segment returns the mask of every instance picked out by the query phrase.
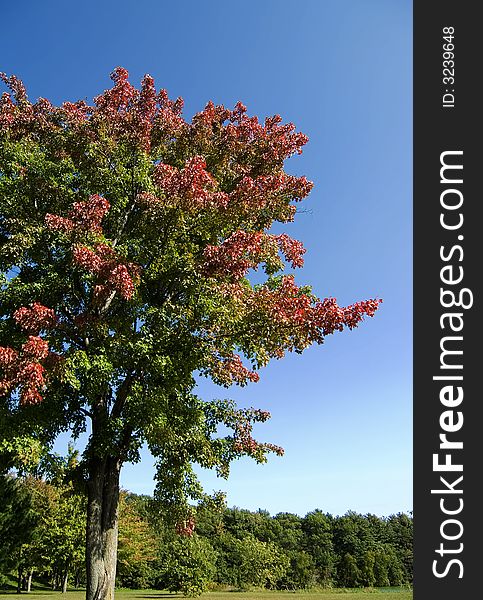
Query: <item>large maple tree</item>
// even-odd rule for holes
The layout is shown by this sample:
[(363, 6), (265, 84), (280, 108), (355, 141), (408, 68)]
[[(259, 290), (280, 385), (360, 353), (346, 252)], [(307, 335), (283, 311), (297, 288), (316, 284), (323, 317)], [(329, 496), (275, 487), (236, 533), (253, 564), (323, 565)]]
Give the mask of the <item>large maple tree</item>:
[[(146, 74), (139, 90), (129, 83), (126, 69), (115, 68), (112, 87), (94, 99), (92, 107), (83, 101), (55, 106), (43, 98), (31, 103), (19, 78), (0, 75), (9, 90), (1, 96), (0, 107), (0, 416), (4, 468), (51, 447), (59, 432), (88, 433), (88, 443), (79, 467), (88, 495), (87, 536), (87, 600), (111, 599), (114, 593), (120, 470), (124, 462), (139, 460), (139, 448), (146, 442), (157, 461), (157, 493), (175, 516), (179, 533), (190, 534), (195, 524), (187, 500), (201, 497), (201, 490), (191, 466), (195, 463), (227, 476), (231, 460), (245, 454), (263, 462), (268, 452), (282, 453), (281, 448), (252, 439), (252, 424), (269, 418), (268, 411), (238, 408), (233, 402), (203, 400), (195, 394), (195, 375), (201, 374), (224, 386), (258, 381), (260, 368), (289, 351), (300, 352), (333, 332), (357, 326), (364, 316), (373, 316), (381, 300), (373, 299), (340, 308), (333, 297), (319, 300), (307, 286), (297, 286), (292, 270), (303, 265), (304, 246), (287, 235), (271, 233), (273, 224), (293, 221), (297, 204), (309, 194), (313, 183), (284, 172), (284, 160), (301, 151), (308, 138), (276, 115), (261, 122), (239, 102), (232, 110), (210, 103), (188, 123), (182, 116), (183, 100), (171, 101), (165, 90), (156, 91), (153, 78)], [(266, 274), (257, 286), (249, 275), (256, 268)], [(220, 424), (232, 434), (219, 435)]]

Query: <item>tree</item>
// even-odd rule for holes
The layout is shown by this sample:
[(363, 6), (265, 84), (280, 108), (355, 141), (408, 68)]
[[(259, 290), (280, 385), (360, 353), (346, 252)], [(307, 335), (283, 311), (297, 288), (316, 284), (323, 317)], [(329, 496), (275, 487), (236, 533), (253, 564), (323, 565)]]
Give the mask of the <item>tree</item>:
[(72, 489), (72, 485), (66, 485), (61, 487), (54, 488), (55, 497), (52, 509), (45, 520), (45, 533), (43, 537), (44, 556), (47, 556), (52, 570), (53, 579), (58, 579), (63, 593), (67, 591), (69, 574), (78, 572), (85, 557), (84, 549), (85, 527), (85, 498), (78, 494)]
[(66, 592), (69, 571), (80, 569), (84, 558), (85, 518), (85, 499), (73, 491), (72, 484), (61, 484), (57, 480), (56, 485), (35, 477), (16, 477), (0, 477), (0, 498), (3, 508), (0, 512), (0, 557), (9, 557), (10, 566), (16, 566), (18, 574), (18, 591), (25, 589), (29, 592), (34, 572), (50, 572), (54, 589), (59, 587)]
[(194, 535), (190, 536), (180, 536), (171, 541), (164, 549), (162, 564), (164, 575), (162, 579), (164, 587), (171, 591), (180, 591), (187, 596), (198, 596), (207, 589), (208, 583), (214, 578), (216, 555), (211, 545), (206, 539)]
[(327, 586), (331, 585), (335, 570), (336, 556), (333, 541), (333, 532), (334, 520), (331, 514), (326, 514), (319, 510), (315, 510), (307, 514), (302, 521), (302, 527), (304, 534), (304, 547), (314, 559), (318, 574), (319, 583), (323, 586)]
[(393, 546), (389, 544), (384, 544), (380, 550), (376, 554), (376, 560), (374, 569), (376, 578), (376, 585), (383, 586), (391, 585), (392, 586), (398, 586), (402, 584), (404, 579), (404, 570), (401, 561), (401, 559), (397, 554)]
[(234, 540), (235, 560), (237, 575), (237, 584), (241, 589), (250, 586), (274, 588), (277, 582), (285, 576), (289, 565), (289, 560), (286, 554), (272, 542), (264, 542), (257, 540), (252, 534), (248, 534), (242, 539)]
[(390, 585), (389, 574), (389, 559), (384, 550), (380, 549), (375, 553), (374, 559), (375, 558), (373, 569), (374, 576), (375, 580), (375, 585), (378, 587), (385, 587)]
[(281, 547), (285, 550), (297, 550), (301, 549), (302, 545), (303, 532), (302, 531), (302, 519), (298, 515), (291, 513), (279, 513), (271, 519), (270, 541), (276, 542)]
[(339, 566), (338, 573), (340, 584), (346, 587), (356, 587), (360, 586), (361, 573), (356, 560), (350, 553), (346, 553), (341, 559)]
[(27, 544), (32, 541), (38, 527), (40, 517), (35, 508), (35, 501), (29, 488), (25, 486), (21, 480), (10, 475), (0, 477), (0, 571), (16, 568), (19, 572), (19, 583), (18, 590), (20, 592), (22, 576), (22, 551)]
[(375, 554), (372, 550), (368, 550), (363, 553), (361, 564), (361, 579), (363, 586), (368, 587), (373, 587), (376, 581), (374, 572), (375, 560)]
[(357, 561), (361, 561), (365, 551), (373, 548), (375, 544), (374, 535), (374, 531), (369, 520), (364, 516), (353, 511), (349, 511), (344, 515), (337, 518), (334, 523), (333, 532), (333, 538), (335, 551), (342, 557), (346, 554), (352, 555)]
[(397, 553), (400, 558), (401, 566), (403, 570), (403, 579), (407, 582), (412, 582), (413, 578), (413, 524), (412, 517), (404, 513), (399, 513), (396, 515), (391, 515), (387, 520), (388, 537), (387, 541), (396, 549)]
[(152, 574), (150, 566), (156, 557), (156, 541), (155, 537), (150, 529), (148, 521), (142, 513), (142, 498), (139, 503), (139, 497), (122, 492), (120, 497), (119, 540), (117, 574), (121, 586), (135, 589), (146, 587), (147, 581)]
[(286, 574), (278, 584), (283, 589), (295, 589), (308, 588), (317, 583), (317, 579), (316, 575), (317, 571), (313, 556), (315, 547), (311, 548), (311, 552), (307, 552), (302, 528), (302, 524), (307, 518), (303, 519), (296, 514), (288, 513), (279, 513), (271, 519), (270, 523), (268, 541), (272, 541), (283, 550), (289, 559), (290, 563)]
[(278, 584), (279, 589), (301, 589), (313, 587), (317, 583), (316, 576), (316, 568), (312, 556), (305, 551), (291, 550), (286, 550), (286, 554), (290, 561), (285, 577), (282, 578)]
[[(268, 420), (270, 414), (264, 410), (238, 409), (231, 401), (203, 401), (194, 394), (195, 372), (225, 386), (258, 381), (258, 369), (289, 351), (301, 352), (336, 331), (354, 327), (377, 310), (380, 300), (367, 300), (341, 309), (333, 298), (319, 300), (308, 286), (297, 286), (293, 274), (282, 271), (303, 265), (304, 245), (285, 234), (269, 233), (272, 224), (293, 221), (297, 203), (309, 194), (313, 183), (284, 172), (284, 160), (300, 151), (308, 139), (276, 115), (261, 123), (239, 102), (232, 111), (211, 102), (188, 123), (182, 116), (182, 100), (170, 101), (165, 91), (156, 92), (153, 79), (146, 74), (139, 91), (129, 83), (127, 70), (115, 68), (112, 88), (96, 97), (92, 106), (83, 101), (55, 106), (43, 98), (31, 104), (21, 81), (14, 76), (0, 76), (9, 89), (0, 99), (0, 403), (0, 429), (12, 449), (20, 441), (48, 449), (61, 431), (71, 431), (75, 437), (89, 428), (89, 441), (78, 468), (87, 488), (87, 600), (112, 599), (115, 579), (120, 471), (124, 462), (137, 460), (144, 441), (157, 459), (157, 498), (173, 511), (180, 530), (193, 531), (187, 498), (199, 498), (202, 493), (191, 466), (194, 461), (227, 477), (231, 460), (245, 454), (263, 462), (268, 452), (283, 453), (279, 447), (254, 441), (251, 424)], [(248, 274), (261, 266), (266, 277), (255, 286)], [(232, 430), (231, 436), (215, 437), (219, 423)]]

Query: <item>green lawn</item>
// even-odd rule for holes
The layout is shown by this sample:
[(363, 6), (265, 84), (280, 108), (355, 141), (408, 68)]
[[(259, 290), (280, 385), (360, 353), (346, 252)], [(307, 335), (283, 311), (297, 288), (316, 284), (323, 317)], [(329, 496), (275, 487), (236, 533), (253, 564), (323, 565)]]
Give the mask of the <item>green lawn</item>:
[[(344, 590), (340, 589), (315, 592), (273, 592), (269, 591), (255, 592), (210, 592), (203, 594), (202, 599), (207, 600), (342, 600), (342, 596), (348, 597), (352, 600), (368, 600), (372, 595), (379, 600), (412, 600), (413, 596), (412, 591), (395, 588), (387, 589), (355, 590)], [(115, 597), (121, 600), (162, 600), (184, 598), (179, 594), (172, 594), (155, 590), (118, 590)], [(84, 600), (86, 594), (81, 591), (71, 591), (64, 596), (58, 592), (54, 592), (47, 590), (38, 591), (34, 590), (30, 594), (22, 593), (23, 598), (27, 597), (31, 600)], [(13, 592), (0, 593), (0, 600), (12, 600)]]

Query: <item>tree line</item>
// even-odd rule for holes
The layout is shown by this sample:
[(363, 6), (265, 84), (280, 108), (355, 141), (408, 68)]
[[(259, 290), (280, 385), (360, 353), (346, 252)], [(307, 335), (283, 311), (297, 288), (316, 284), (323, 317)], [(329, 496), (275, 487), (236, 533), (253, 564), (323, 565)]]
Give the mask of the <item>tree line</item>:
[[(412, 583), (412, 555), (413, 523), (411, 514), (401, 513), (382, 518), (372, 514), (364, 515), (351, 511), (341, 516), (334, 516), (317, 509), (302, 516), (287, 512), (271, 515), (262, 509), (255, 512), (206, 500), (194, 508), (191, 522), (175, 526), (153, 498), (122, 491), (119, 514), (119, 539), (116, 583), (118, 587), (164, 589), (197, 596), (205, 590), (221, 588), (246, 589), (253, 587), (292, 590), (319, 587), (372, 587), (395, 586)], [(85, 557), (86, 498), (70, 483), (43, 480), (39, 478), (4, 476), (0, 480), (0, 584), (16, 578), (18, 592), (31, 590), (32, 581), (63, 591), (69, 586), (80, 587), (86, 584)]]

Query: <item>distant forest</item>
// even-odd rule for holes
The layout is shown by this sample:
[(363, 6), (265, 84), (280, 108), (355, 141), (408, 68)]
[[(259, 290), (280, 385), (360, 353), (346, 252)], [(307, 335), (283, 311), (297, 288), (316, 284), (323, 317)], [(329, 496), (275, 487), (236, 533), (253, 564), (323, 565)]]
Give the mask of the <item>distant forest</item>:
[[(236, 507), (230, 508), (208, 500), (193, 509), (193, 516), (175, 525), (151, 497), (124, 492), (121, 496), (117, 577), (118, 587), (133, 588), (167, 589), (195, 596), (209, 589), (238, 589), (261, 588), (290, 590), (323, 587), (386, 587), (412, 583), (413, 535), (413, 516), (403, 512), (383, 518), (372, 514), (362, 515), (351, 511), (342, 516), (334, 516), (317, 509), (302, 517), (288, 512), (272, 516), (265, 510), (254, 512)], [(84, 585), (85, 498), (69, 484), (33, 478), (0, 477), (0, 587), (16, 580), (19, 592), (40, 584), (60, 590)]]

